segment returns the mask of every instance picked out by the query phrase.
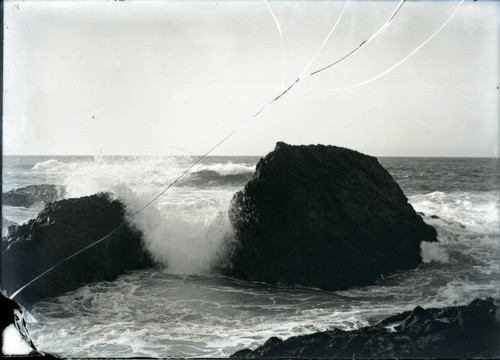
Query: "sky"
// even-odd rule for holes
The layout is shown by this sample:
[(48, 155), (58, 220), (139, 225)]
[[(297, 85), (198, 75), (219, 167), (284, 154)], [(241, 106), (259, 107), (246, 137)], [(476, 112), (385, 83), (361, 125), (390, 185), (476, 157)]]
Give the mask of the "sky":
[(3, 154), (8, 155), (149, 155), (204, 154), (237, 128), (236, 133), (213, 151), (211, 155), (263, 155), (272, 150), (278, 140), (294, 144), (326, 144), (346, 147), (375, 156), (499, 156), (500, 72), (499, 56), (500, 2), (465, 1), (442, 30), (403, 63), (383, 76), (362, 86), (349, 88), (377, 76), (397, 64), (443, 26), (460, 1), (406, 1), (387, 28), (361, 49), (338, 64), (318, 74), (304, 78), (276, 102), (266, 105), (294, 81), (311, 61), (346, 6), (338, 25), (306, 74), (330, 64), (352, 51), (379, 30), (396, 8), (398, 1), (327, 1), (269, 1), (281, 30), (283, 47), (275, 20), (264, 0), (234, 1), (19, 1), (5, 0), (4, 29)]

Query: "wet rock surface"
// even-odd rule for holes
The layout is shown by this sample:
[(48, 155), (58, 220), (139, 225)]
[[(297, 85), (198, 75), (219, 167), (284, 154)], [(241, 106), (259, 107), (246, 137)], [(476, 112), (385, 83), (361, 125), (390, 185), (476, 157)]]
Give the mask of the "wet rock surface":
[[(10, 294), (46, 270), (106, 235), (125, 222), (125, 205), (106, 194), (98, 194), (86, 197), (56, 201), (46, 205), (36, 218), (23, 225), (9, 227), (9, 232), (2, 240), (2, 288)], [(128, 270), (140, 269), (154, 266), (153, 260), (143, 246), (141, 233), (130, 226), (125, 224), (105, 240), (79, 254), (41, 278), (21, 292), (15, 299), (25, 306), (44, 298), (56, 296), (94, 281), (112, 281)]]
[(222, 267), (222, 272), (227, 275), (246, 280), (276, 284), (313, 286), (329, 290), (345, 289), (350, 287), (371, 284), (381, 275), (404, 269), (416, 268), (422, 261), (420, 255), (420, 242), (425, 241), (436, 241), (436, 232), (434, 228), (426, 224), (414, 210), (398, 185), (376, 159), (352, 150), (333, 146), (314, 145), (308, 146), (293, 146), (279, 142), (275, 149), (259, 162), (252, 180), (233, 197), (230, 209), (230, 217), (235, 233), (235, 241), (230, 245), (226, 262)]
[(475, 299), (469, 305), (427, 309), (418, 306), (412, 311), (402, 313), (388, 318), (373, 326), (353, 331), (334, 330), (290, 338), (283, 341), (275, 337), (270, 338), (266, 343), (254, 350), (244, 349), (230, 356), (236, 358), (277, 358), (296, 357), (347, 358), (360, 357), (385, 358), (498, 358), (500, 354), (500, 323), (499, 300), (487, 299)]

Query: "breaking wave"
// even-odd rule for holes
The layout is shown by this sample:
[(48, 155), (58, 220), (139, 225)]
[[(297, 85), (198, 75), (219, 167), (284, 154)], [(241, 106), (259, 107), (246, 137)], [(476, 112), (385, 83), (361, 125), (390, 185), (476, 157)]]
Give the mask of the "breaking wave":
[(192, 172), (195, 173), (203, 172), (207, 173), (208, 172), (212, 172), (217, 174), (221, 176), (235, 175), (242, 174), (252, 174), (255, 170), (255, 165), (249, 165), (241, 163), (234, 163), (230, 162), (224, 163), (218, 163), (206, 165), (204, 164), (199, 164), (194, 167)]
[[(167, 273), (177, 274), (196, 275), (209, 274), (216, 263), (227, 238), (232, 235), (232, 230), (226, 210), (214, 211), (211, 215), (204, 218), (195, 219), (186, 217), (181, 214), (173, 213), (166, 217), (155, 204), (146, 209), (130, 223), (142, 232), (145, 245), (155, 261), (165, 266)], [(149, 198), (137, 195), (128, 188), (122, 185), (115, 188), (114, 196), (125, 204), (129, 216), (133, 215), (146, 204)]]
[(481, 272), (487, 274), (499, 271), (500, 251), (500, 208), (498, 192), (492, 191), (488, 192), (436, 192), (416, 195), (409, 198), (410, 202), (415, 209), (425, 214), (424, 221), (434, 227), (438, 233), (438, 243), (421, 243), (421, 253), (424, 263), (453, 263), (468, 262)]
[(39, 162), (34, 165), (32, 169), (35, 170), (42, 170), (58, 169), (67, 168), (68, 164), (65, 163), (54, 159), (50, 159), (45, 161)]

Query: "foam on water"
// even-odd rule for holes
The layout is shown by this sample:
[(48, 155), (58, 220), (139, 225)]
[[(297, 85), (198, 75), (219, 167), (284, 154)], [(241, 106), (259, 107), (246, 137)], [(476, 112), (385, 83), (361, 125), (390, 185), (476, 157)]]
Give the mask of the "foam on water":
[(421, 245), (421, 256), (424, 263), (436, 262), (445, 263), (449, 263), (449, 258), (447, 253), (445, 249), (444, 249), (438, 244), (426, 242), (422, 242)]
[(168, 185), (182, 170), (182, 163), (188, 160), (182, 157), (180, 161), (176, 161), (171, 157), (96, 157), (93, 160), (80, 163), (72, 163), (69, 170), (60, 176), (68, 192), (68, 197), (79, 197), (94, 194), (98, 192), (107, 191), (112, 192), (119, 188), (120, 184), (126, 186), (139, 195), (151, 193), (158, 189)]
[(45, 161), (39, 162), (34, 165), (32, 169), (38, 171), (57, 170), (59, 171), (68, 167), (68, 164), (65, 163), (54, 159), (50, 159)]
[[(155, 203), (134, 219), (132, 224), (143, 233), (146, 246), (156, 261), (168, 267), (169, 272), (181, 274), (203, 274), (209, 272), (216, 258), (224, 239), (231, 231), (227, 214), (227, 210), (232, 194), (240, 187), (236, 184), (222, 188), (212, 188), (204, 190), (196, 187), (173, 188)], [(64, 186), (67, 198), (87, 196), (100, 192), (108, 192), (125, 204), (128, 218), (134, 214), (158, 194), (187, 168), (192, 160), (191, 157), (148, 156), (128, 157), (102, 157), (65, 159), (65, 162), (51, 159), (38, 162), (28, 170), (28, 176), (37, 176), (44, 179), (51, 178), (53, 183)], [(248, 174), (253, 171), (254, 165), (245, 163), (234, 163), (228, 161), (197, 165), (194, 171), (214, 171), (227, 175), (242, 173)], [(4, 213), (8, 214), (8, 218), (20, 223), (36, 216), (42, 207), (30, 209), (4, 208)]]
[[(196, 157), (186, 156), (114, 156), (104, 157), (97, 156), (90, 158), (75, 158), (69, 159), (65, 162), (53, 159), (37, 162), (32, 168), (32, 176), (50, 179), (52, 183), (60, 184), (66, 187), (68, 197), (79, 197), (89, 195), (102, 191), (109, 191), (118, 184), (124, 184), (140, 195), (155, 190), (160, 191), (180, 175), (190, 166)], [(201, 163), (195, 166), (178, 184), (182, 186), (185, 181), (189, 184), (190, 176), (205, 172), (212, 172), (220, 176), (241, 175), (251, 175), (255, 169), (255, 164), (246, 162), (238, 163), (227, 161), (225, 162)]]
[[(410, 201), (415, 209), (428, 215), (424, 217), (425, 221), (436, 228), (438, 235), (438, 243), (425, 243), (421, 245), (423, 261), (427, 263), (434, 261), (447, 263), (451, 261), (466, 261), (475, 266), (477, 271), (489, 274), (498, 272), (498, 264), (500, 260), (500, 217), (498, 192), (477, 192), (473, 193), (455, 192), (448, 193), (442, 192), (434, 192), (410, 197)], [(432, 215), (438, 216), (433, 218)]]
[[(304, 288), (280, 288), (222, 278), (210, 272), (226, 237), (231, 235), (227, 211), (231, 197), (249, 178), (258, 159), (219, 158), (197, 166), (179, 187), (175, 187), (133, 220), (132, 224), (143, 232), (146, 246), (155, 259), (167, 267), (162, 271), (138, 271), (123, 276), (113, 282), (104, 282), (85, 286), (72, 293), (36, 304), (28, 325), (35, 344), (42, 350), (70, 357), (123, 357), (127, 356), (174, 357), (225, 357), (244, 347), (256, 347), (273, 335), (282, 338), (335, 328), (351, 330), (419, 305), (428, 307), (464, 304), (478, 297), (500, 296), (500, 249), (499, 194), (492, 179), (490, 162), (451, 160), (388, 159), (388, 170), (399, 180), (413, 207), (426, 215), (423, 220), (435, 227), (438, 233), (438, 243), (422, 243), (423, 263), (416, 269), (399, 272), (381, 279), (375, 285), (335, 292)], [(32, 184), (66, 185), (68, 198), (108, 191), (123, 202), (129, 215), (141, 208), (191, 164), (191, 157), (88, 157), (44, 159), (17, 167), (18, 175), (7, 168), (7, 189)], [(20, 223), (37, 214), (23, 208), (8, 208), (5, 217)], [(211, 187), (204, 186), (205, 179), (216, 180)]]
[(230, 161), (226, 163), (219, 163), (207, 165), (205, 164), (199, 164), (194, 167), (193, 170), (194, 173), (204, 171), (212, 171), (222, 176), (241, 174), (252, 174), (255, 170), (255, 165), (239, 164), (235, 164)]
[[(112, 283), (102, 283), (85, 287), (59, 298), (59, 302), (40, 302), (33, 311), (38, 320), (30, 329), (38, 347), (42, 349), (50, 347), (53, 352), (76, 357), (115, 356), (224, 357), (243, 347), (254, 346), (272, 336), (288, 337), (338, 327), (349, 330), (369, 324), (358, 307), (346, 304), (338, 297), (331, 293), (312, 289), (275, 289), (262, 284), (243, 283), (218, 277), (181, 277), (159, 272), (138, 272), (124, 277)], [(68, 354), (68, 348), (75, 349)]]

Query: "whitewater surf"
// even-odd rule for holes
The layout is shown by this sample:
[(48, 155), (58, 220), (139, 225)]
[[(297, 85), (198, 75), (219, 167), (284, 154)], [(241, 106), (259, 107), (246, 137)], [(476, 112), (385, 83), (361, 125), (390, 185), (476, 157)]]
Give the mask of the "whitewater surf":
[[(423, 219), (438, 230), (438, 242), (422, 245), (423, 264), (416, 269), (401, 271), (379, 280), (376, 285), (332, 292), (312, 288), (271, 286), (261, 283), (250, 283), (223, 277), (210, 271), (226, 235), (231, 231), (227, 211), (231, 198), (252, 176), (258, 157), (210, 157), (169, 194), (135, 220), (134, 225), (143, 233), (147, 248), (154, 258), (168, 266), (161, 270), (139, 270), (121, 276), (115, 281), (90, 284), (62, 296), (35, 303), (28, 321), (28, 329), (38, 349), (67, 357), (104, 357), (137, 356), (168, 357), (225, 357), (243, 348), (251, 348), (261, 344), (273, 335), (283, 338), (335, 328), (347, 330), (360, 328), (390, 315), (421, 305), (431, 306), (462, 305), (476, 298), (499, 295), (499, 194), (496, 185), (499, 172), (499, 159), (379, 158), (381, 163), (401, 186), (415, 210), (424, 214)], [(132, 212), (142, 205), (184, 166), (193, 159), (189, 157), (8, 157), (4, 158), (4, 192), (29, 185), (52, 184), (66, 188), (66, 197), (80, 197), (103, 191), (111, 192)], [(42, 207), (41, 203), (28, 208), (5, 206), (3, 216), (8, 220), (22, 223), (35, 216)]]

